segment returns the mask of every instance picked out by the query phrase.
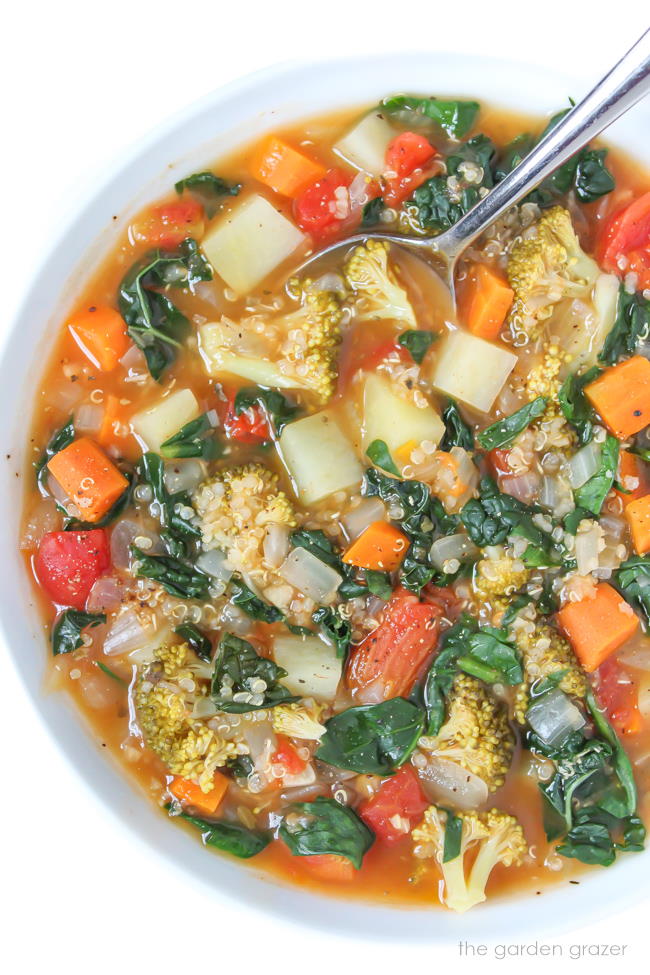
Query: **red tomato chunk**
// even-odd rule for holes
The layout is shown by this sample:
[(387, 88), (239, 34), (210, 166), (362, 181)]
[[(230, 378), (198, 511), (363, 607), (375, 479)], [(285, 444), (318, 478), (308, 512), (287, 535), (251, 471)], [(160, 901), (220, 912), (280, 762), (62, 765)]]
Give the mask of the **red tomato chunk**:
[(38, 579), (54, 602), (62, 606), (83, 610), (92, 586), (110, 567), (110, 552), (107, 532), (103, 528), (85, 531), (51, 532), (43, 536), (35, 560), (35, 569)]

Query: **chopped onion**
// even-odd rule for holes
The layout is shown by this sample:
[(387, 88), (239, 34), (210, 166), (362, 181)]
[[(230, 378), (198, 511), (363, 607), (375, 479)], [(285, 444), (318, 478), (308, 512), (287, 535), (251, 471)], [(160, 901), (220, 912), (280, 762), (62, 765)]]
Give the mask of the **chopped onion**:
[(601, 451), (601, 446), (592, 440), (590, 443), (580, 449), (568, 462), (569, 474), (569, 478), (572, 488), (577, 489), (584, 485), (597, 471), (600, 463)]
[(130, 563), (130, 549), (136, 537), (146, 534), (142, 530), (140, 525), (131, 519), (125, 518), (116, 523), (111, 534), (111, 559), (112, 563), (116, 568), (125, 569), (129, 567)]
[(90, 403), (85, 403), (80, 406), (76, 412), (74, 422), (76, 432), (92, 434), (97, 432), (101, 427), (105, 412), (102, 406)]
[(112, 612), (116, 610), (121, 606), (123, 591), (120, 581), (115, 576), (103, 576), (96, 581), (92, 587), (88, 596), (86, 607), (87, 611), (91, 613)]
[(305, 548), (300, 547), (292, 550), (279, 569), (279, 574), (284, 580), (317, 603), (323, 605), (329, 605), (334, 601), (337, 590), (342, 581), (341, 575), (320, 560)]
[(502, 477), (500, 482), (503, 492), (525, 503), (530, 503), (536, 496), (540, 487), (540, 476), (536, 472), (530, 471), (523, 474)]
[(72, 501), (67, 493), (57, 480), (49, 473), (46, 480), (47, 488), (60, 507), (64, 508), (68, 516), (74, 518), (80, 518), (81, 516), (78, 508)]
[(567, 514), (575, 508), (575, 503), (570, 484), (563, 476), (543, 476), (540, 488), (539, 499), (540, 504), (550, 510), (556, 517), (560, 518)]
[(639, 684), (638, 695), (638, 710), (645, 719), (650, 719), (650, 675), (645, 675)]
[(194, 490), (206, 477), (206, 465), (196, 459), (168, 461), (164, 466), (165, 487), (170, 494), (181, 492), (188, 492)]
[(48, 407), (52, 407), (64, 413), (69, 414), (84, 396), (84, 386), (78, 381), (75, 382), (69, 381), (62, 385), (56, 384), (49, 387), (46, 392), (46, 402)]
[(30, 509), (27, 520), (21, 540), (21, 549), (31, 549), (38, 545), (45, 534), (58, 528), (60, 523), (60, 517), (53, 499), (39, 497)]
[(245, 742), (249, 749), (250, 757), (257, 771), (263, 771), (268, 764), (271, 752), (276, 748), (276, 738), (271, 721), (267, 720), (260, 721), (243, 718), (239, 729)]
[(618, 654), (618, 660), (625, 665), (634, 669), (646, 671), (650, 672), (650, 641), (647, 637), (643, 636), (638, 638), (634, 645), (628, 647)]
[(428, 799), (435, 803), (448, 803), (461, 809), (476, 809), (488, 800), (488, 786), (482, 779), (454, 762), (436, 757), (431, 757), (425, 767), (417, 769), (423, 791)]
[(308, 289), (311, 292), (325, 291), (334, 292), (344, 296), (347, 294), (346, 285), (341, 275), (331, 271), (323, 274), (310, 285)]
[(444, 571), (444, 564), (453, 558), (460, 561), (478, 554), (478, 550), (474, 544), (467, 535), (459, 533), (451, 535), (444, 536), (436, 540), (431, 547), (430, 553), (431, 561), (438, 570)]
[(315, 770), (312, 764), (308, 763), (302, 771), (298, 773), (284, 775), (282, 780), (283, 788), (295, 788), (311, 786), (316, 782), (316, 775)]
[(363, 499), (359, 504), (344, 515), (341, 519), (344, 528), (349, 539), (353, 540), (357, 538), (372, 524), (377, 521), (386, 520), (386, 508), (383, 502), (377, 497)]
[(270, 523), (266, 528), (263, 544), (263, 551), (266, 562), (274, 568), (278, 568), (286, 558), (289, 551), (290, 545), (289, 538), (290, 534), (288, 526), (283, 525), (276, 523)]
[(138, 372), (147, 370), (146, 360), (143, 352), (133, 343), (120, 360), (120, 365), (128, 371), (132, 370)]
[(217, 548), (200, 554), (196, 561), (196, 565), (199, 570), (216, 579), (224, 583), (228, 583), (234, 571), (227, 564), (227, 558), (225, 553)]
[(235, 605), (231, 603), (226, 603), (221, 613), (220, 621), (222, 625), (230, 631), (240, 636), (245, 636), (251, 633), (254, 626), (254, 621)]
[(583, 727), (585, 723), (585, 718), (579, 708), (557, 687), (532, 703), (527, 712), (526, 717), (528, 722), (543, 744), (556, 747), (562, 744), (570, 733)]
[(133, 608), (128, 608), (115, 618), (105, 638), (103, 652), (107, 655), (119, 655), (144, 648), (152, 642), (156, 629), (152, 623), (145, 627)]
[(350, 213), (354, 214), (362, 209), (369, 202), (370, 198), (369, 188), (371, 184), (367, 176), (364, 172), (359, 172), (354, 178), (351, 183), (348, 190), (350, 202)]
[(586, 531), (578, 531), (575, 537), (575, 553), (577, 564), (577, 570), (580, 575), (586, 575), (598, 568), (599, 562), (599, 542), (602, 536), (602, 531), (597, 523), (593, 523), (591, 527)]
[(211, 698), (203, 696), (195, 700), (191, 713), (193, 718), (201, 719), (210, 718), (217, 714), (217, 709)]

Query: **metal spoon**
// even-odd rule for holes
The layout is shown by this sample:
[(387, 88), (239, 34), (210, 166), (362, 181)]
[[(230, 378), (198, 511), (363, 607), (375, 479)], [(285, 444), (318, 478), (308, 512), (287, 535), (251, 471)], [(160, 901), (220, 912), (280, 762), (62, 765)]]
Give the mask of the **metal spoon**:
[(524, 197), (541, 182), (650, 91), (650, 30), (648, 30), (582, 101), (575, 105), (506, 178), (497, 185), (450, 229), (435, 237), (414, 237), (401, 234), (376, 232), (353, 235), (337, 241), (313, 254), (299, 267), (300, 272), (329, 253), (369, 239), (383, 239), (417, 252), (432, 263), (454, 296), (454, 273), (456, 261), (466, 247), (478, 237), (502, 214)]

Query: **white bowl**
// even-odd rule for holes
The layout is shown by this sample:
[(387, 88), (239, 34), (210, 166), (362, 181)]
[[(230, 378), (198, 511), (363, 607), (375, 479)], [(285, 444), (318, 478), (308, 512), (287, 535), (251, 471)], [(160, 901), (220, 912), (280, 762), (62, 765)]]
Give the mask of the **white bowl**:
[[(143, 140), (88, 200), (81, 201), (41, 267), (7, 336), (0, 368), (0, 414), (3, 418), (2, 453), (12, 458), (0, 468), (4, 516), (0, 521), (0, 563), (4, 568), (0, 599), (0, 613), (4, 642), (42, 720), (44, 733), (53, 736), (74, 768), (114, 814), (116, 828), (128, 827), (160, 854), (204, 884), (213, 895), (331, 932), (407, 941), (485, 941), (576, 927), (629, 904), (650, 892), (650, 851), (621, 858), (613, 867), (589, 871), (579, 887), (558, 886), (535, 898), (534, 894), (494, 900), (460, 918), (440, 909), (402, 909), (327, 898), (282, 885), (250, 866), (207, 852), (195, 838), (173, 825), (140, 794), (95, 743), (65, 694), (44, 696), (42, 684), (48, 650), (23, 562), (18, 553), (18, 514), (22, 505), (23, 483), (15, 471), (24, 472), (26, 444), (25, 418), (32, 414), (36, 383), (62, 317), (72, 305), (88, 267), (111, 248), (114, 238), (132, 213), (170, 188), (176, 178), (206, 166), (236, 146), (277, 125), (341, 107), (368, 104), (391, 92), (409, 91), (468, 96), (524, 112), (547, 114), (584, 92), (585, 81), (563, 78), (533, 66), (460, 55), (411, 53), (300, 65), (283, 65), (242, 79), (202, 99)], [(650, 121), (650, 109), (642, 104), (612, 128), (607, 137), (629, 151), (641, 155)]]

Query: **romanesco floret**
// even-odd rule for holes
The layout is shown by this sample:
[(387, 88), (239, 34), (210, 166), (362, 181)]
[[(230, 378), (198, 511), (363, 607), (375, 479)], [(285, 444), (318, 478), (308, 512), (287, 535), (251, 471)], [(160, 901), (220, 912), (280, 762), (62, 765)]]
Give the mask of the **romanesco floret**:
[(187, 644), (162, 646), (156, 651), (154, 664), (140, 670), (135, 689), (135, 703), (138, 720), (145, 742), (165, 764), (171, 773), (189, 779), (199, 785), (203, 792), (209, 792), (213, 786), (215, 770), (245, 750), (243, 746), (218, 735), (202, 721), (192, 718), (187, 688), (193, 687), (195, 696), (201, 693), (199, 682), (190, 666), (191, 652)]
[[(486, 887), (492, 871), (499, 862), (507, 867), (520, 864), (527, 850), (527, 843), (521, 826), (513, 816), (495, 809), (487, 812), (462, 812), (458, 814), (462, 824), (458, 856), (445, 860), (445, 835), (450, 814), (435, 806), (430, 806), (425, 812), (423, 821), (412, 831), (415, 855), (420, 859), (435, 858), (442, 872), (444, 888), (442, 898), (447, 907), (461, 914), (486, 899)], [(476, 854), (470, 868), (467, 855), (477, 847)]]
[(320, 740), (326, 729), (320, 720), (325, 706), (316, 702), (312, 699), (303, 699), (303, 700), (283, 705), (278, 705), (272, 709), (271, 714), (274, 732), (294, 738), (309, 740)]
[(512, 760), (515, 740), (508, 722), (506, 710), (489, 692), (482, 682), (461, 672), (456, 676), (447, 704), (447, 718), (436, 737), (423, 736), (417, 746), (423, 751), (455, 763), (483, 780), (491, 792), (502, 786)]
[(557, 686), (566, 694), (583, 699), (588, 689), (587, 679), (569, 644), (559, 632), (546, 623), (537, 621), (532, 627), (529, 619), (517, 619), (511, 629), (521, 654), (524, 668), (525, 683), (517, 687), (515, 692), (514, 715), (519, 724), (525, 724), (527, 710), (530, 703), (530, 688), (533, 683), (563, 672), (562, 678)]
[(513, 331), (523, 332), (531, 338), (536, 338), (562, 299), (587, 298), (599, 274), (598, 265), (583, 252), (572, 225), (569, 211), (557, 206), (545, 211), (527, 235), (514, 243), (508, 258), (507, 275), (515, 296), (509, 319)]
[(356, 297), (365, 299), (355, 311), (355, 317), (360, 320), (377, 319), (391, 319), (406, 323), (410, 328), (417, 328), (417, 323), (413, 309), (405, 291), (397, 282), (388, 264), (389, 245), (385, 241), (369, 240), (365, 243), (356, 247), (346, 262), (344, 269), (346, 281)]

